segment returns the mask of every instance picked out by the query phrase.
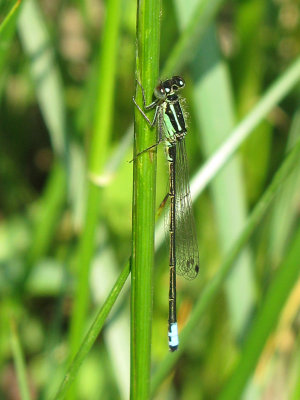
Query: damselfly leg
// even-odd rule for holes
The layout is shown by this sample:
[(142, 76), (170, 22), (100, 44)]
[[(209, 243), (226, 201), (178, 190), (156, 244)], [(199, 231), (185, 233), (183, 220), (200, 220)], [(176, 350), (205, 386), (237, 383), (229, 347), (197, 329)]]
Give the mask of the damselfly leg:
[[(146, 103), (145, 95), (143, 86), (141, 84), (137, 79), (136, 81), (137, 83), (140, 87), (142, 92), (143, 104), (144, 110), (147, 111), (151, 110), (156, 107), (154, 116), (152, 121), (148, 118), (144, 111), (141, 108), (136, 101), (135, 97), (133, 97), (133, 101), (135, 105), (141, 114), (147, 122), (152, 129), (155, 125), (156, 125), (160, 109), (158, 108), (159, 99), (155, 99), (153, 102), (148, 105)], [(159, 137), (157, 142), (138, 153), (130, 162), (134, 161), (137, 157), (146, 152), (158, 146), (163, 140), (163, 139), (159, 131)]]

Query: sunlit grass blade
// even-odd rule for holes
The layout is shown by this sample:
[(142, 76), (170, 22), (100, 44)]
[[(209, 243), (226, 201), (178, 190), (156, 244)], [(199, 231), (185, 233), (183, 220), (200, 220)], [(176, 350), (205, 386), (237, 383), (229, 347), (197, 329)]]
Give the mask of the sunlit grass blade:
[(154, 376), (152, 383), (152, 390), (156, 391), (159, 385), (169, 373), (184, 351), (185, 346), (188, 344), (190, 338), (193, 334), (195, 327), (198, 324), (201, 317), (207, 309), (209, 305), (219, 292), (232, 268), (234, 262), (249, 239), (254, 230), (261, 220), (264, 214), (270, 205), (275, 195), (285, 182), (287, 178), (291, 173), (300, 155), (300, 141), (294, 148), (286, 158), (275, 175), (271, 183), (248, 218), (243, 229), (238, 238), (225, 258), (214, 278), (207, 284), (195, 306), (188, 322), (180, 335), (181, 346), (175, 354), (168, 354), (164, 360), (160, 365)]
[[(226, 139), (235, 126), (235, 114), (233, 102), (232, 84), (230, 80), (228, 68), (221, 56), (217, 41), (217, 34), (215, 26), (211, 26), (207, 31), (200, 46), (195, 55), (191, 68), (194, 85), (193, 97), (196, 120), (198, 124), (205, 157), (209, 158), (214, 152)], [(245, 190), (242, 178), (242, 167), (240, 158), (235, 154), (211, 183), (212, 196), (218, 229), (221, 252), (226, 253), (239, 235), (246, 220), (247, 213), (246, 209)], [(242, 335), (253, 307), (254, 301), (254, 287), (251, 258), (249, 249), (244, 249), (237, 260), (225, 286), (230, 315), (231, 326), (236, 336)]]
[(16, 327), (14, 320), (11, 320), (11, 342), (12, 350), (16, 371), (21, 398), (23, 400), (30, 400), (31, 398), (27, 381), (26, 372), (26, 367), (23, 353)]
[[(148, 399), (150, 390), (151, 338), (152, 310), (154, 247), (156, 172), (156, 152), (146, 152), (135, 159), (133, 167), (133, 195), (132, 218), (132, 259), (131, 282), (131, 357), (130, 396), (131, 400), (138, 399)], [(147, 102), (151, 102), (153, 90), (158, 78), (160, 42), (160, 23), (161, 1), (147, 1), (137, 2), (136, 63), (136, 77), (144, 88)], [(151, 130), (139, 111), (135, 108), (134, 156), (156, 142), (156, 129)], [(142, 97), (140, 88), (137, 84), (135, 96), (138, 104), (142, 104)], [(149, 113), (150, 119), (153, 113)]]
[(71, 363), (68, 369), (64, 379), (54, 399), (55, 400), (61, 400), (65, 399), (68, 391), (72, 383), (76, 377), (79, 369), (83, 361), (89, 352), (98, 336), (103, 326), (110, 311), (119, 295), (119, 294), (125, 283), (130, 272), (130, 263), (127, 263), (118, 278), (115, 284), (100, 310), (91, 327), (86, 335), (83, 340), (79, 349)]

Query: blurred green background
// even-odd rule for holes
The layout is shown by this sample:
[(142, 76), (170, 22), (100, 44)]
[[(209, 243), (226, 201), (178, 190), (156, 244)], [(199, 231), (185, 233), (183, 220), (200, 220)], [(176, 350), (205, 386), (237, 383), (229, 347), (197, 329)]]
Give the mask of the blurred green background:
[[(136, 1), (109, 0), (43, 1), (25, 0), (21, 3), (2, 0), (0, 6), (0, 354), (0, 398), (13, 400), (22, 398), (49, 399), (56, 393), (64, 375), (70, 354), (77, 350), (83, 333), (90, 325), (131, 253), (132, 168), (133, 106), (135, 56)], [(191, 178), (201, 167), (268, 92), (269, 86), (287, 74), (291, 65), (295, 65), (294, 79), (262, 119), (258, 118), (248, 137), (194, 203), (201, 262), (200, 276), (192, 283), (178, 277), (178, 316), (180, 332), (187, 322), (194, 305), (217, 272), (248, 223), (247, 216), (256, 208), (290, 150), (295, 147), (300, 136), (299, 65), (294, 64), (300, 52), (300, 0), (256, 0), (236, 1), (163, 0), (161, 19), (161, 71), (167, 65), (174, 46), (187, 35), (187, 43), (180, 56), (180, 64), (171, 74), (181, 74), (187, 82), (183, 94), (189, 130), (187, 145)], [(155, 399), (300, 399), (300, 350), (298, 333), (300, 326), (300, 284), (296, 277), (300, 262), (299, 220), (300, 213), (300, 161), (294, 162), (288, 177), (284, 179), (266, 213), (262, 215), (224, 283), (204, 310), (183, 352), (166, 379), (155, 388)], [(127, 399), (129, 391), (130, 294), (127, 282), (98, 339), (79, 370), (76, 391), (69, 398), (88, 399)], [(159, 246), (155, 257), (152, 347), (153, 375), (167, 355), (168, 272), (168, 247)], [(162, 147), (158, 151), (157, 208), (165, 195), (167, 186), (167, 166)], [(239, 369), (244, 377), (239, 384)], [(190, 20), (197, 18), (192, 30)], [(264, 332), (259, 330), (262, 325), (267, 326)]]

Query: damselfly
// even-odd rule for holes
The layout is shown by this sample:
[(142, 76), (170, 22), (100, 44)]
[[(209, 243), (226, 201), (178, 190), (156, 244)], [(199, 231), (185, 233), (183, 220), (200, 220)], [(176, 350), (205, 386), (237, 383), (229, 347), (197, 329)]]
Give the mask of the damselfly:
[[(185, 86), (184, 80), (178, 76), (174, 76), (171, 78), (162, 82), (155, 88), (153, 96), (154, 100), (151, 104), (146, 105), (144, 91), (142, 85), (138, 82), (142, 90), (144, 110), (137, 104), (135, 98), (133, 99), (136, 106), (151, 127), (158, 126), (158, 142), (139, 153), (138, 155), (153, 148), (163, 141), (166, 143), (166, 149), (167, 159), (169, 163), (169, 196), (170, 200), (169, 231), (170, 250), (169, 259), (170, 276), (169, 299), (169, 325), (168, 329), (169, 345), (170, 351), (177, 350), (179, 343), (176, 310), (176, 273), (183, 276), (188, 279), (193, 279), (197, 276), (199, 269), (199, 255), (195, 224), (192, 210), (192, 206), (189, 183), (185, 138), (187, 131), (183, 112), (177, 92)], [(145, 112), (155, 108), (155, 113), (152, 123), (145, 113)]]

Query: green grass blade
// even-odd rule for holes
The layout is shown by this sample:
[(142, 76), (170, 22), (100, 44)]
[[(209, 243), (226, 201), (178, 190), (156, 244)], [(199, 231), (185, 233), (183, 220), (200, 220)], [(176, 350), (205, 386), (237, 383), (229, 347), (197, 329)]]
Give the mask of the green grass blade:
[(130, 272), (130, 263), (128, 263), (123, 270), (102, 307), (101, 308), (91, 327), (83, 340), (79, 350), (76, 354), (72, 362), (69, 367), (64, 379), (54, 399), (57, 400), (62, 400), (66, 398), (66, 395), (71, 385), (74, 380), (83, 361), (89, 352), (98, 336), (102, 328), (109, 313), (120, 293), (125, 283)]
[(300, 155), (300, 141), (286, 158), (275, 175), (271, 183), (248, 218), (243, 230), (225, 258), (219, 270), (215, 276), (205, 288), (196, 304), (189, 320), (182, 332), (180, 336), (181, 345), (175, 354), (168, 354), (164, 361), (160, 365), (154, 376), (152, 384), (152, 390), (155, 391), (171, 370), (180, 357), (194, 332), (194, 329), (199, 322), (200, 318), (204, 313), (212, 301), (220, 291), (225, 280), (232, 268), (234, 262), (245, 244), (246, 244), (255, 228), (261, 220), (264, 214), (277, 192), (285, 182), (287, 178), (293, 170)]
[[(107, 155), (108, 144), (110, 140), (113, 111), (115, 76), (117, 65), (118, 38), (120, 25), (121, 10), (122, 8), (120, 0), (108, 0), (106, 12), (107, 17), (103, 33), (102, 41), (102, 45), (100, 53), (101, 59), (99, 70), (97, 99), (95, 110), (93, 132), (90, 145), (90, 152), (88, 160), (89, 177), (95, 181), (101, 175)], [(90, 267), (95, 245), (95, 234), (101, 207), (101, 199), (102, 189), (96, 185), (90, 180), (87, 186), (87, 196), (84, 225), (78, 248), (77, 265), (78, 277), (71, 323), (70, 342), (71, 356), (73, 356), (79, 347), (82, 337), (83, 330), (85, 325), (87, 309), (89, 300), (89, 287), (88, 283)], [(71, 398), (75, 397), (71, 394)]]
[(237, 364), (230, 379), (218, 398), (220, 400), (233, 400), (241, 398), (244, 388), (248, 380), (253, 373), (258, 360), (268, 337), (275, 327), (282, 309), (288, 296), (295, 284), (299, 275), (300, 260), (299, 259), (300, 233), (300, 227), (295, 234), (287, 255), (270, 286), (263, 303), (255, 319), (248, 337), (242, 352), (241, 358)]
[(17, 329), (14, 321), (12, 319), (11, 324), (11, 343), (13, 356), (17, 375), (20, 392), (21, 398), (23, 400), (30, 400), (30, 394), (26, 376), (26, 369), (23, 352), (21, 346), (17, 332)]
[[(198, 124), (204, 153), (208, 159), (214, 152), (226, 139), (235, 126), (235, 112), (233, 106), (233, 94), (227, 66), (221, 57), (217, 41), (217, 34), (215, 26), (211, 26), (207, 31), (200, 46), (195, 55), (191, 68), (194, 85), (193, 96), (196, 120)], [(237, 238), (246, 220), (247, 210), (246, 212), (245, 190), (242, 179), (241, 161), (237, 156), (233, 156), (212, 183), (212, 196), (218, 229), (221, 251), (225, 254)], [(237, 260), (230, 276), (226, 282), (226, 294), (229, 307), (231, 325), (236, 336), (240, 336), (243, 332), (254, 304), (254, 285), (252, 273), (251, 259), (249, 249), (245, 249)]]
[[(151, 343), (152, 303), (153, 283), (152, 284), (154, 254), (155, 199), (156, 189), (156, 152), (145, 152), (134, 161), (133, 189), (132, 236), (131, 325), (131, 379), (130, 398), (140, 400), (149, 399), (150, 385)], [(159, 66), (160, 22), (161, 2), (146, 0), (138, 3), (137, 14), (137, 22), (136, 77), (144, 87), (147, 103), (151, 102), (153, 90), (157, 83)], [(135, 124), (134, 155), (156, 142), (155, 128), (151, 130), (139, 111), (135, 108)], [(141, 91), (137, 84), (136, 97), (138, 104), (142, 104)], [(150, 113), (149, 118), (154, 115)]]
[(2, 44), (1, 47), (3, 47), (8, 43), (5, 43), (6, 40), (11, 38), (15, 30), (15, 27), (17, 12), (22, 1), (18, 0), (17, 0), (8, 13), (5, 18), (1, 21), (0, 26), (0, 36)]
[(21, 3), (20, 0), (17, 0), (5, 18), (0, 25), (0, 71), (2, 71), (5, 61), (7, 52), (10, 48), (10, 43), (16, 28), (16, 23), (19, 12), (19, 7)]

